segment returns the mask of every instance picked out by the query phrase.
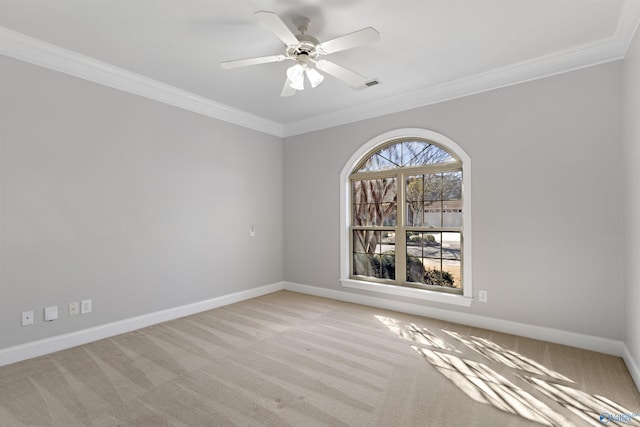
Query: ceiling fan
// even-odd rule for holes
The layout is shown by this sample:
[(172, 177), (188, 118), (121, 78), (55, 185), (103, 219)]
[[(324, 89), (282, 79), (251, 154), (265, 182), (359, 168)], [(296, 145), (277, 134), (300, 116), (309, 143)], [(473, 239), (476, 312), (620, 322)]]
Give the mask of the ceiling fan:
[(287, 70), (287, 77), (280, 96), (292, 96), (299, 90), (304, 90), (304, 77), (306, 76), (312, 87), (316, 87), (323, 81), (324, 76), (316, 70), (322, 71), (348, 84), (355, 89), (363, 87), (367, 84), (367, 78), (359, 74), (325, 59), (319, 59), (321, 56), (357, 47), (379, 41), (380, 35), (374, 28), (368, 27), (321, 43), (315, 38), (306, 34), (310, 22), (308, 18), (300, 17), (293, 20), (301, 34), (295, 36), (276, 13), (264, 11), (259, 11), (254, 14), (262, 24), (287, 45), (284, 54), (266, 56), (222, 62), (221, 67), (227, 69), (260, 64), (290, 60), (296, 63)]

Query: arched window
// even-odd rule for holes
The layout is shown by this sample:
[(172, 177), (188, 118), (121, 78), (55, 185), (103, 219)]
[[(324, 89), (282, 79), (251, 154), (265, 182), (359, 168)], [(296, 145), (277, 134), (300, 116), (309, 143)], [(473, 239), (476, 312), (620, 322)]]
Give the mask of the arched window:
[(341, 279), (344, 286), (464, 305), (471, 303), (470, 253), (470, 197), (469, 186), (470, 160), (461, 148), (441, 134), (421, 129), (406, 129), (387, 133), (371, 140), (355, 153), (345, 167), (341, 176), (342, 229), (341, 234)]

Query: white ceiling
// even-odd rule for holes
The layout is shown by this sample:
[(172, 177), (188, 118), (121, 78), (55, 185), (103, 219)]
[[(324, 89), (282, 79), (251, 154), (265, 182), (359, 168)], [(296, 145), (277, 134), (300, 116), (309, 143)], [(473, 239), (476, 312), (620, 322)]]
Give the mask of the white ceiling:
[[(190, 109), (283, 136), (290, 135), (427, 104), (616, 59), (623, 57), (640, 19), (640, 0), (304, 0), (0, 0), (0, 24), (3, 28), (0, 53), (44, 65), (170, 103), (196, 105)], [(281, 62), (228, 70), (219, 67), (221, 61), (283, 53), (284, 44), (256, 21), (252, 13), (261, 10), (274, 11), (295, 31), (291, 19), (302, 14), (311, 20), (308, 33), (323, 41), (369, 26), (381, 32), (381, 42), (329, 55), (327, 59), (383, 83), (357, 92), (330, 76), (316, 89), (307, 89), (289, 98), (279, 97), (289, 62)], [(119, 75), (119, 81), (108, 84), (106, 76), (95, 76), (97, 71)], [(147, 85), (139, 90), (118, 83), (126, 76), (132, 85)], [(157, 93), (164, 90), (166, 97), (145, 94), (151, 86)], [(93, 71), (74, 69), (82, 62)], [(118, 68), (105, 68), (101, 62)], [(38, 52), (24, 53), (31, 48)]]

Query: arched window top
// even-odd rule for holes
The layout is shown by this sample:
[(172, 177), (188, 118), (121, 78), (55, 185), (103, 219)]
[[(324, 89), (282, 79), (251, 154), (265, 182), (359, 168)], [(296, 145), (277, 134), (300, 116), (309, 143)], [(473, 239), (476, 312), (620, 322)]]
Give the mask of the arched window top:
[(390, 170), (405, 167), (433, 165), (460, 161), (454, 155), (429, 140), (417, 139), (404, 139), (392, 141), (366, 156), (356, 167), (353, 172), (368, 172)]
[[(471, 252), (472, 245), (471, 222), (471, 159), (464, 149), (444, 135), (431, 130), (416, 128), (404, 128), (390, 131), (374, 137), (358, 148), (347, 161), (340, 174), (340, 282), (345, 287), (374, 292), (464, 306), (469, 306), (473, 300)], [(459, 283), (463, 288), (447, 289), (432, 282), (450, 282), (446, 273), (450, 273), (454, 284)], [(373, 194), (373, 189), (381, 194), (379, 201)], [(423, 269), (417, 267), (417, 261), (422, 264)]]

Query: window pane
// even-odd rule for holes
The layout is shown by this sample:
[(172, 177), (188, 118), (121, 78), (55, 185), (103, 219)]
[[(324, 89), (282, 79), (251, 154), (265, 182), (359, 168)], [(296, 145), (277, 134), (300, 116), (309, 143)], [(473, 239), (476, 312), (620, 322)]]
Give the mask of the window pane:
[(443, 259), (461, 260), (460, 251), (460, 233), (442, 233), (442, 255)]
[(392, 202), (396, 200), (396, 194), (397, 190), (396, 185), (396, 179), (392, 177), (387, 178), (383, 178), (368, 180), (353, 181), (353, 199), (354, 203), (369, 203)]
[(379, 253), (382, 251), (382, 236), (380, 231), (368, 230), (353, 230), (353, 251), (357, 253), (366, 253), (370, 254)]
[(395, 232), (391, 231), (381, 231), (381, 241), (380, 252), (395, 251)]
[(377, 154), (389, 160), (389, 161), (398, 165), (398, 167), (402, 166), (402, 148), (401, 143), (396, 143), (398, 144), (393, 144), (386, 147), (380, 150)]
[(367, 230), (354, 230), (353, 233), (352, 241), (353, 253), (366, 253), (366, 240), (367, 242), (366, 236)]
[(424, 259), (425, 269), (425, 274), (423, 282), (425, 285), (438, 286), (453, 288), (460, 288), (460, 261), (442, 260), (442, 261), (430, 259)]
[(422, 232), (406, 231), (406, 245), (408, 254), (415, 255), (421, 257), (423, 253), (423, 247), (425, 243)]
[(387, 251), (381, 254), (378, 253), (374, 254), (353, 253), (353, 274), (371, 277), (380, 279), (395, 280), (395, 251)]
[(408, 166), (415, 166), (436, 164), (455, 161), (455, 159), (446, 151), (426, 141), (418, 140), (408, 140), (389, 145), (370, 155), (368, 159), (361, 164), (358, 171), (373, 171), (386, 170)]
[(380, 274), (379, 278), (391, 280), (395, 280), (395, 251), (387, 251), (382, 253), (379, 257), (381, 263)]
[(408, 254), (420, 257), (437, 258), (441, 258), (441, 244), (440, 246), (441, 233), (437, 232), (424, 232), (406, 231), (406, 245)]
[(393, 169), (399, 167), (399, 165), (382, 156), (378, 154), (374, 154), (363, 164), (359, 171), (373, 171), (386, 170)]
[(442, 200), (442, 174), (425, 174), (424, 177), (424, 200), (429, 201), (437, 201)]
[(423, 226), (430, 227), (438, 228), (442, 227), (442, 202), (438, 201), (425, 201), (423, 212), (424, 212), (424, 217)]
[(367, 254), (355, 253), (353, 256), (353, 275), (360, 275), (372, 277), (376, 277), (376, 270), (373, 255)]
[(462, 196), (462, 171), (456, 172), (449, 172), (441, 174), (442, 178), (442, 200), (461, 200)]
[(440, 233), (416, 232), (409, 231), (406, 233), (407, 277), (408, 282), (424, 283), (426, 269), (424, 268), (428, 265), (437, 265), (440, 269), (441, 258)]
[(443, 270), (441, 285), (446, 287), (461, 288), (461, 260), (443, 260), (442, 270)]
[(372, 214), (369, 212), (370, 208), (370, 204), (354, 204), (353, 209), (354, 207), (353, 214), (353, 224), (357, 226), (365, 226), (372, 225), (373, 221), (371, 219)]
[[(408, 203), (406, 208), (407, 216), (407, 226), (413, 226), (442, 227), (442, 211), (441, 204), (442, 178), (441, 174), (428, 174), (424, 175), (416, 175), (407, 177), (405, 190)], [(423, 199), (425, 203), (416, 203)]]
[(369, 203), (367, 204), (354, 204), (353, 219), (354, 226), (395, 226), (396, 222), (396, 203)]
[(456, 201), (447, 201), (443, 202), (443, 217), (442, 219), (443, 223), (442, 227), (461, 228), (462, 226), (462, 203), (461, 199)]
[(418, 165), (423, 164), (420, 161), (421, 154), (425, 152), (432, 145), (423, 141), (406, 141), (402, 143), (402, 166)]
[(353, 181), (353, 194), (355, 203), (390, 202), (394, 202), (396, 199), (396, 194), (397, 190), (395, 177), (390, 177), (386, 178), (381, 178), (377, 179)]
[(406, 272), (406, 282), (423, 283), (424, 272), (425, 272), (423, 263), (421, 258), (414, 255), (407, 255)]
[(423, 259), (423, 262), (425, 271), (422, 283), (433, 286), (441, 286), (441, 259), (430, 259), (426, 258), (428, 259)]
[(437, 232), (431, 232), (427, 233), (422, 233), (423, 247), (423, 256), (426, 258), (435, 258), (439, 259), (441, 256), (441, 233)]
[(381, 221), (383, 226), (396, 226), (396, 203), (384, 203), (382, 204), (378, 204), (380, 218), (379, 220)]
[(378, 179), (353, 181), (353, 197), (354, 201), (353, 210), (353, 224), (357, 226), (372, 226), (395, 225), (396, 221), (396, 209), (397, 187), (395, 178), (382, 178)]
[(410, 202), (406, 204), (406, 213), (407, 217), (406, 222), (407, 226), (414, 227), (423, 225), (423, 218), (424, 206), (422, 202)]
[(424, 200), (424, 175), (415, 175), (407, 177), (406, 182), (406, 193), (405, 197), (408, 202), (416, 201), (420, 201)]
[[(448, 162), (455, 160), (449, 153), (434, 145), (423, 143), (421, 150), (405, 165), (409, 166), (418, 165), (434, 164)], [(409, 144), (417, 144), (415, 143), (405, 142), (405, 146)]]
[(421, 283), (425, 285), (460, 288), (461, 278), (460, 233), (420, 232), (410, 232), (406, 233), (407, 262), (406, 281), (414, 283)]

